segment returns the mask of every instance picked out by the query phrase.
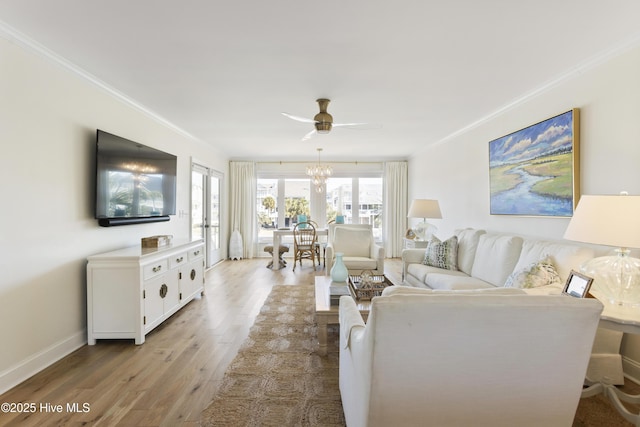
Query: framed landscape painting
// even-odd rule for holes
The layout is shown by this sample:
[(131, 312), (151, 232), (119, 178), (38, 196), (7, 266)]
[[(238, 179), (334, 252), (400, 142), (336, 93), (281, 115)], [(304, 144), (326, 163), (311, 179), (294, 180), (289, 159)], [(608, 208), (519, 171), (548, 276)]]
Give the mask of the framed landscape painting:
[(500, 138), (489, 142), (490, 182), (490, 210), (492, 215), (510, 215), (572, 217), (579, 193), (579, 109), (573, 109)]

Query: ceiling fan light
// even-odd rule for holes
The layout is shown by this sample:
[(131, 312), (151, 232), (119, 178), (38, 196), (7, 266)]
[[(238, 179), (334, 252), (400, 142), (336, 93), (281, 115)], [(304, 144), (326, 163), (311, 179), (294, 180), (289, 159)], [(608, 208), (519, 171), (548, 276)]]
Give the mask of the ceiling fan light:
[(323, 134), (329, 133), (332, 127), (332, 123), (330, 122), (316, 122), (315, 124), (316, 130), (318, 133)]

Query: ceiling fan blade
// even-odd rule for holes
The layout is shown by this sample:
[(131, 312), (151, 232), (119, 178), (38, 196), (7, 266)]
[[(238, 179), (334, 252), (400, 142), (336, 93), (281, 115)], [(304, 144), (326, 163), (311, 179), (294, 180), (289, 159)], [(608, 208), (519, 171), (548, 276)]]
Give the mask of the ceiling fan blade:
[(315, 123), (315, 120), (301, 117), (289, 114), (290, 113), (283, 112), (280, 114), (284, 115), (284, 116), (297, 121), (307, 123)]
[(307, 134), (303, 136), (302, 141), (304, 141), (308, 140), (317, 134), (317, 133), (316, 129), (314, 129), (308, 133)]
[(378, 129), (382, 127), (382, 125), (381, 124), (359, 123), (333, 123), (332, 127), (341, 127), (349, 129), (358, 129), (363, 130)]

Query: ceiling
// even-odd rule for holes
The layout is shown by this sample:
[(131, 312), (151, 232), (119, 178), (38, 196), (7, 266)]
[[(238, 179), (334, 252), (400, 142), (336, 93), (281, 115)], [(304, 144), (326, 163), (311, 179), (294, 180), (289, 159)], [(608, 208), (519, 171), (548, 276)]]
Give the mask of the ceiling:
[[(374, 160), (406, 158), (429, 144), (438, 143), (544, 87), (640, 40), (640, 3), (636, 0), (542, 0), (534, 1), (492, 0), (327, 0), (320, 2), (304, 0), (109, 0), (1, 0), (0, 5), (0, 33), (40, 45), (199, 140), (224, 150), (232, 159), (285, 160), (317, 159), (317, 148), (324, 148), (322, 160)], [(315, 99), (323, 97), (332, 99), (328, 110), (337, 122), (366, 122), (382, 126), (371, 130), (337, 129), (304, 142), (300, 141), (313, 126), (283, 117), (280, 112), (311, 118), (319, 111)]]

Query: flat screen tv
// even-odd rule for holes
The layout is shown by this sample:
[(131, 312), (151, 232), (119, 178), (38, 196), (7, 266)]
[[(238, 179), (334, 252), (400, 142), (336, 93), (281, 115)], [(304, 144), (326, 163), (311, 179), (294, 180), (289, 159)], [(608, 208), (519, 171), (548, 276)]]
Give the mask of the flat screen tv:
[(176, 208), (176, 187), (177, 157), (173, 155), (97, 129), (96, 146), (96, 206), (95, 216), (101, 226), (124, 225), (148, 222), (169, 221), (169, 215), (174, 215)]

